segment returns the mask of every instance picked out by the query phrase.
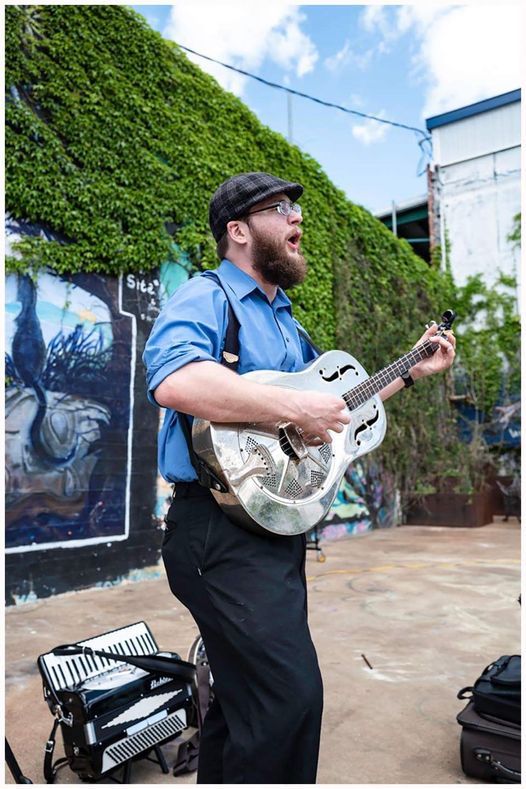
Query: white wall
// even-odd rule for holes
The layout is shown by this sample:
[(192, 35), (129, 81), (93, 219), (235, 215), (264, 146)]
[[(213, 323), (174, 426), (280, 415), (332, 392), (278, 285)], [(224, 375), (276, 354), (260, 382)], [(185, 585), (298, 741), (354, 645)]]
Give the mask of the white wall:
[(454, 277), (458, 284), (463, 284), (469, 275), (481, 273), (488, 284), (492, 284), (500, 272), (520, 278), (519, 255), (506, 238), (513, 229), (513, 218), (520, 210), (520, 103), (516, 102), (469, 118), (462, 119), (432, 131), (435, 164), (438, 168), (438, 193), (442, 230), (447, 229), (451, 247), (450, 258)]
[(432, 139), (435, 162), (444, 167), (454, 163), (509, 148), (520, 147), (521, 140), (520, 131), (520, 101), (509, 104), (449, 123), (432, 130)]

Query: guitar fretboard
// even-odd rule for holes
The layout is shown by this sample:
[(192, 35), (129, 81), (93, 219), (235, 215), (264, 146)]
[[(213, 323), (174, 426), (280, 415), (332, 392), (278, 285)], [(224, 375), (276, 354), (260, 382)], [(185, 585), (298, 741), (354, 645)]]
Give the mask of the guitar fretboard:
[(343, 398), (351, 411), (363, 404), (390, 383), (411, 367), (420, 361), (432, 355), (438, 349), (438, 345), (427, 340), (372, 376), (347, 392), (343, 394)]

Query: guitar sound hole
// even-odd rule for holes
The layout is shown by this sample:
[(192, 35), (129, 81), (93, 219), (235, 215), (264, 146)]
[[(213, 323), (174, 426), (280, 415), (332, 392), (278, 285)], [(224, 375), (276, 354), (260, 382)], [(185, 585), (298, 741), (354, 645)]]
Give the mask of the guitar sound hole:
[(373, 426), (378, 420), (380, 415), (377, 409), (375, 415), (370, 419), (363, 422), (356, 430), (354, 434), (354, 439), (359, 447), (361, 442), (358, 438), (359, 434), (364, 431)]

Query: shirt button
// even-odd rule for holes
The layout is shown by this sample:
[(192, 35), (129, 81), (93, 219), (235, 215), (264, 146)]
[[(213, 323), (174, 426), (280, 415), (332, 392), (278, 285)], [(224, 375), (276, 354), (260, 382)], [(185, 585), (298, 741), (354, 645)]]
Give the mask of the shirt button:
[(289, 337), (285, 337), (286, 342), (288, 343), (289, 341)]

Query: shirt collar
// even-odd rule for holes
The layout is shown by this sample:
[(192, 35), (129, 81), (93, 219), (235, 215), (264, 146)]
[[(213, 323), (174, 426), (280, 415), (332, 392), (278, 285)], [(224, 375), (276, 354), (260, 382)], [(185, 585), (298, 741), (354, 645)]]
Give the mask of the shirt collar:
[[(218, 267), (217, 272), (223, 283), (228, 284), (240, 301), (250, 293), (257, 289), (267, 299), (266, 294), (256, 281), (256, 280), (225, 258)], [(278, 288), (276, 296), (272, 304), (273, 308), (282, 306), (291, 308), (291, 301), (282, 289)]]

